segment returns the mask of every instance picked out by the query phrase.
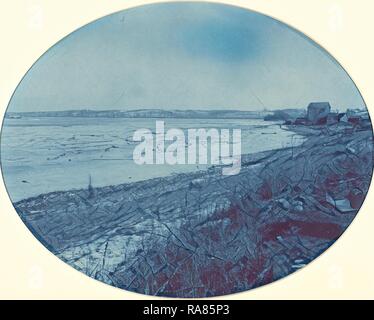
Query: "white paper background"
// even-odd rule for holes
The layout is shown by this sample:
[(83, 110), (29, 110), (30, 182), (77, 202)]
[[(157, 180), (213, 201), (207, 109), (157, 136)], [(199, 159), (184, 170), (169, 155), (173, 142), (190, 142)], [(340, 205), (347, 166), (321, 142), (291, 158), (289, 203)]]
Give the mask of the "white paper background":
[[(2, 117), (12, 94), (23, 76), (35, 61), (56, 42), (81, 26), (108, 14), (137, 5), (155, 2), (136, 0), (78, 0), (1, 0), (0, 7), (0, 115)], [(258, 11), (278, 19), (300, 30), (324, 47), (341, 63), (351, 76), (362, 93), (370, 112), (374, 114), (374, 44), (372, 40), (374, 0), (249, 0), (241, 1), (227, 0), (218, 2), (232, 4)], [(111, 287), (88, 277), (62, 262), (41, 245), (21, 221), (13, 208), (1, 180), (0, 185), (0, 299), (140, 299), (152, 298)], [(374, 191), (372, 187), (363, 206), (355, 220), (340, 239), (320, 257), (302, 270), (277, 282), (248, 292), (227, 296), (228, 299), (326, 299), (330, 298), (353, 299), (357, 298), (364, 299), (374, 298)]]

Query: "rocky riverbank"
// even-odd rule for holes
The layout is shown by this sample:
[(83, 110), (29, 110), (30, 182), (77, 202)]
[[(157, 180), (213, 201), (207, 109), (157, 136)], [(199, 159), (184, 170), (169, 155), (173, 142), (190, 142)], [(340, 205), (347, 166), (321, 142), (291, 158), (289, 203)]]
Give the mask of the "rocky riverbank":
[(370, 184), (373, 165), (372, 130), (356, 130), (340, 125), (326, 127), (294, 127), (290, 129), (307, 137), (304, 145), (244, 156), (240, 173), (234, 176), (221, 176), (221, 168), (212, 168), (205, 172), (177, 175), (121, 185), (51, 193), (17, 202), (15, 207), (23, 220), (44, 245), (66, 262), (92, 277), (121, 288), (148, 294), (179, 297), (203, 297), (247, 290), (280, 278), (302, 267), (321, 253), (337, 239), (354, 218), (364, 199)]

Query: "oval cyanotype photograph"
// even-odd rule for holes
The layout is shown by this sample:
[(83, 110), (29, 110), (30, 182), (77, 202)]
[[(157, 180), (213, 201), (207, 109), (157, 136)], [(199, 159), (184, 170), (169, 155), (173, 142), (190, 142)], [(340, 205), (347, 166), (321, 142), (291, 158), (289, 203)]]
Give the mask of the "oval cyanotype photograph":
[(372, 126), (366, 106), (357, 88), (347, 73), (329, 53), (303, 34), (275, 19), (243, 8), (206, 2), (170, 2), (137, 7), (101, 18), (75, 31), (52, 47), (34, 64), (16, 89), (6, 112), (1, 135), (1, 167), (7, 190), (17, 213), (36, 238), (57, 257), (84, 274), (115, 287), (147, 295), (187, 298), (200, 298), (237, 293), (268, 284), (305, 267), (334, 243), (351, 223), (361, 206), (369, 189), (373, 166)]

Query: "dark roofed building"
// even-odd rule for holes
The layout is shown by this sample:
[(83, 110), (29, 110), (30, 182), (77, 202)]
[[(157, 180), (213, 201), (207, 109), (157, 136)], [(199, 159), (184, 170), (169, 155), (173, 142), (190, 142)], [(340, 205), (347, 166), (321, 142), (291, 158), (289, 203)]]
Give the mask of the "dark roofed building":
[(308, 107), (307, 115), (307, 119), (309, 123), (313, 124), (317, 124), (326, 123), (327, 117), (331, 111), (331, 107), (329, 103), (327, 102), (320, 102), (316, 103), (310, 103)]

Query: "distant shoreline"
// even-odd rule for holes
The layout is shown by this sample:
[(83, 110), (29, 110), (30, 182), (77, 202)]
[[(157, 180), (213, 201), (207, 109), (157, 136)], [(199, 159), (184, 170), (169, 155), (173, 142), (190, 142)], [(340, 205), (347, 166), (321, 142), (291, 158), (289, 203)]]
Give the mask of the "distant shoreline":
[[(125, 111), (115, 110), (98, 110), (100, 111), (83, 109), (81, 110), (49, 111), (16, 112), (7, 112), (4, 118), (13, 119), (43, 117), (65, 117), (88, 118), (130, 118), (128, 119), (137, 118), (168, 118), (191, 119), (263, 119), (267, 116), (272, 115), (274, 111), (261, 110), (253, 111), (229, 110), (173, 110), (151, 109), (142, 109)], [(304, 111), (301, 109), (288, 109), (299, 114)]]

